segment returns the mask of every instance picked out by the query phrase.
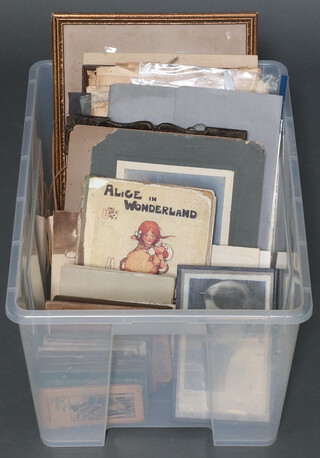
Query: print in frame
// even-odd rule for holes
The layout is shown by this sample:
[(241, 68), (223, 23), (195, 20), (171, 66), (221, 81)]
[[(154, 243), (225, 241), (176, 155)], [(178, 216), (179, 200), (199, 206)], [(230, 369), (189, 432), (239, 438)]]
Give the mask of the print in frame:
[[(84, 52), (105, 52), (107, 47), (122, 53), (144, 52), (161, 53), (198, 53), (252, 55), (257, 54), (257, 13), (213, 13), (191, 14), (185, 13), (163, 14), (112, 14), (90, 13), (53, 13), (52, 19), (54, 98), (54, 162), (53, 166), (55, 181), (55, 196), (57, 209), (63, 207), (66, 172), (65, 130), (66, 118), (68, 111), (68, 93), (73, 92), (80, 92), (82, 83), (82, 60)], [(204, 49), (203, 42), (207, 44)]]

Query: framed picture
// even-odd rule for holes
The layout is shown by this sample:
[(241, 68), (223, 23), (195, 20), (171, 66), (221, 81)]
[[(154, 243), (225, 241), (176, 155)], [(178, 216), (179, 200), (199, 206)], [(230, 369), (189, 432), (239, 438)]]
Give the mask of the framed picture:
[(189, 266), (178, 266), (177, 281), (177, 308), (186, 309), (202, 309), (206, 310), (219, 309), (256, 309), (261, 310), (268, 309), (272, 309), (274, 305), (274, 298), (276, 294), (276, 270), (270, 268), (258, 269), (252, 268)]
[(206, 169), (198, 167), (190, 167), (159, 164), (153, 164), (140, 162), (126, 161), (118, 160), (117, 165), (116, 178), (126, 179), (127, 180), (171, 184), (211, 190), (215, 192), (217, 202), (213, 243), (219, 245), (227, 245), (229, 240), (230, 216), (231, 215), (232, 203), (234, 171), (230, 170), (216, 169)]
[(175, 55), (181, 53), (201, 54), (252, 55), (257, 54), (257, 13), (228, 13), (190, 14), (186, 13), (168, 14), (112, 14), (90, 13), (55, 13), (52, 18), (54, 85), (54, 146), (55, 150), (54, 175), (58, 175), (56, 184), (58, 205), (62, 206), (65, 175), (66, 158), (65, 153), (65, 123), (68, 112), (68, 93), (81, 92), (82, 84), (82, 68), (84, 55), (88, 53), (166, 53)]

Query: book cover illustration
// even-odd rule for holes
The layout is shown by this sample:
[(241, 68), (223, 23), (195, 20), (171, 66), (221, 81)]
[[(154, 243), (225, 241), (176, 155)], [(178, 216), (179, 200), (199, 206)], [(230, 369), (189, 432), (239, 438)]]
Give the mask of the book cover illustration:
[(153, 274), (164, 274), (176, 276), (177, 264), (209, 264), (210, 260), (216, 201), (214, 193), (208, 190), (150, 183), (146, 183), (94, 176), (86, 177), (84, 200), (81, 219), (82, 223), (79, 261), (88, 266)]

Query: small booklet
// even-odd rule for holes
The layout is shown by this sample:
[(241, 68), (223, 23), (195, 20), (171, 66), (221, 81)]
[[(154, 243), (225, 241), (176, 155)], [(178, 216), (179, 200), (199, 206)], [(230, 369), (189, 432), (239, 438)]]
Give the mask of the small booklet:
[(81, 215), (80, 240), (78, 254), (78, 263), (88, 266), (120, 270), (153, 274), (163, 274), (175, 277), (178, 264), (193, 264), (206, 265), (210, 263), (216, 201), (215, 193), (210, 190), (190, 188), (188, 187), (139, 182), (95, 176), (88, 176), (85, 181), (84, 197)]

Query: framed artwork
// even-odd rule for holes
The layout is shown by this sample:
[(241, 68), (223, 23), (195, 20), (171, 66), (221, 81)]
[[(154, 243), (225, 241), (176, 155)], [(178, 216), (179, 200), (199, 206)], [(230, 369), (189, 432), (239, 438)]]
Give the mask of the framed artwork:
[(184, 309), (202, 309), (206, 310), (223, 309), (232, 310), (243, 309), (248, 310), (252, 309), (265, 310), (272, 309), (274, 305), (274, 298), (276, 294), (276, 269), (266, 268), (243, 268), (229, 267), (197, 266), (178, 266), (177, 283), (177, 308)]
[[(212, 419), (226, 421), (268, 421), (270, 414), (270, 373), (271, 355), (269, 329), (264, 326), (247, 325), (239, 319), (231, 325), (219, 322), (219, 326), (213, 325), (208, 327), (206, 335), (185, 335), (179, 337), (177, 344), (176, 398), (174, 415), (176, 419), (188, 421), (196, 418), (205, 421)], [(265, 310), (273, 307), (276, 290), (278, 270), (266, 268), (207, 267), (197, 266), (178, 266), (177, 289), (177, 308), (183, 309), (214, 310), (222, 309), (227, 310)], [(213, 361), (209, 369), (207, 363), (208, 357)]]
[(56, 190), (58, 207), (62, 205), (65, 180), (66, 157), (65, 152), (65, 124), (68, 111), (68, 93), (81, 92), (82, 84), (84, 54), (89, 53), (153, 53), (166, 53), (175, 55), (181, 53), (200, 54), (253, 55), (257, 54), (257, 13), (212, 13), (190, 14), (186, 13), (164, 14), (112, 14), (90, 13), (53, 13), (52, 18), (54, 85), (54, 149), (55, 153), (54, 172), (56, 179)]

